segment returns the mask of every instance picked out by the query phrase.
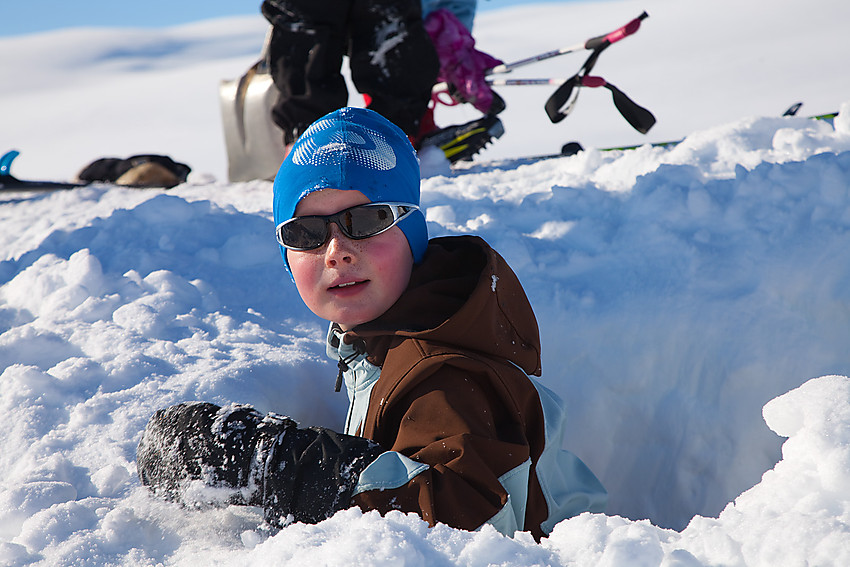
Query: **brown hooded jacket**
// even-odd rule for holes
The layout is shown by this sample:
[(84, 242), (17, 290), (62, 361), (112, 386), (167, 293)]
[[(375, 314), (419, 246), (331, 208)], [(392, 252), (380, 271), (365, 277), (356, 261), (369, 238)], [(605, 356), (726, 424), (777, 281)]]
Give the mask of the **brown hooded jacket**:
[[(508, 508), (525, 516), (516, 519), (516, 529), (530, 531), (537, 540), (546, 533), (540, 526), (550, 514), (535, 468), (547, 442), (544, 412), (537, 388), (528, 375), (540, 376), (540, 341), (536, 318), (518, 279), (502, 257), (477, 236), (432, 238), (424, 261), (414, 268), (410, 285), (398, 301), (380, 318), (357, 327), (343, 337), (346, 343), (363, 342), (369, 362), (380, 368), (380, 377), (372, 388), (365, 419), (357, 433), (379, 443), (386, 451), (394, 451), (428, 467), (401, 487), (361, 492), (353, 500), (363, 509), (414, 511), (432, 525), (438, 522), (473, 531)], [(522, 480), (525, 502), (510, 501), (506, 486), (513, 473), (519, 473)]]

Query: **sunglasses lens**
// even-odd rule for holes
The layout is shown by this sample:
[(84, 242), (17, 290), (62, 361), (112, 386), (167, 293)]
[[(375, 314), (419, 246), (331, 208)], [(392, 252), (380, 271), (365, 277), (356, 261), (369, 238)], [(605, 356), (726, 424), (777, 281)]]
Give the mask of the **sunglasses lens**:
[(340, 216), (341, 227), (345, 233), (352, 238), (357, 239), (367, 238), (376, 234), (388, 228), (392, 225), (394, 219), (391, 208), (383, 204), (383, 206), (371, 206), (354, 208), (347, 211)]
[(322, 245), (325, 241), (327, 237), (327, 224), (323, 218), (315, 217), (301, 217), (296, 218), (280, 227), (280, 240), (285, 246), (293, 248), (306, 250), (316, 248)]

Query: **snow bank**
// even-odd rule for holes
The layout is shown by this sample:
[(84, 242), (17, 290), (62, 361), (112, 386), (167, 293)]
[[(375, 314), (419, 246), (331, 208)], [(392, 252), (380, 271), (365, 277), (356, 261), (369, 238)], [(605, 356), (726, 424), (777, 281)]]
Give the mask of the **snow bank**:
[[(473, 567), (493, 565), (640, 566), (695, 567), (701, 565), (748, 566), (765, 565), (846, 565), (850, 559), (850, 385), (850, 377), (830, 376), (811, 380), (796, 389), (771, 401), (764, 409), (765, 420), (774, 432), (789, 439), (783, 444), (783, 460), (765, 474), (761, 483), (737, 498), (716, 518), (695, 517), (682, 533), (658, 528), (646, 521), (632, 522), (621, 517), (587, 514), (559, 523), (551, 536), (538, 546), (526, 536), (507, 540), (488, 528), (477, 534), (464, 534), (441, 526), (430, 531), (417, 517), (394, 513), (381, 520), (377, 514), (362, 515), (354, 510), (341, 513), (320, 526), (292, 526), (257, 545), (246, 556), (238, 555), (231, 564), (243, 561), (256, 566), (287, 564), (345, 565), (354, 556), (360, 564), (374, 565), (453, 565)], [(243, 540), (253, 543), (254, 539), (243, 534)]]
[[(3, 565), (25, 565), (37, 560), (48, 565), (96, 564), (153, 565), (162, 562), (177, 565), (349, 565), (354, 556), (360, 565), (453, 565), (474, 567), (492, 565), (592, 565), (739, 566), (812, 564), (845, 565), (850, 558), (850, 448), (850, 378), (831, 376), (812, 380), (765, 406), (766, 420), (777, 433), (790, 437), (783, 446), (783, 460), (765, 474), (762, 482), (730, 503), (717, 519), (696, 516), (682, 533), (658, 528), (646, 521), (633, 522), (617, 516), (585, 514), (558, 524), (551, 536), (538, 546), (525, 533), (512, 540), (487, 527), (479, 533), (461, 532), (441, 525), (431, 529), (415, 515), (366, 513), (349, 509), (318, 525), (293, 524), (272, 536), (257, 530), (260, 512), (234, 507), (224, 510), (186, 510), (153, 499), (139, 487), (120, 498), (106, 496), (81, 498), (70, 483), (59, 480), (30, 481), (0, 494), (0, 530), (20, 533), (11, 541), (0, 542)], [(101, 491), (133, 483), (122, 466), (114, 466), (96, 476)]]
[[(422, 180), (431, 234), (480, 233), (502, 252), (517, 270), (536, 309), (543, 334), (544, 379), (571, 407), (567, 444), (592, 466), (612, 494), (609, 516), (586, 515), (566, 521), (540, 546), (522, 536), (510, 541), (489, 530), (473, 535), (442, 527), (430, 531), (416, 516), (364, 514), (350, 509), (317, 526), (294, 525), (273, 536), (257, 530), (260, 517), (254, 509), (188, 510), (152, 498), (137, 484), (134, 449), (148, 416), (159, 407), (187, 399), (249, 403), (312, 423), (339, 428), (346, 400), (331, 393), (334, 370), (323, 354), (324, 325), (306, 311), (281, 265), (268, 210), (270, 183), (184, 185), (166, 192), (97, 186), (66, 192), (9, 195), (0, 210), (5, 258), (0, 264), (1, 405), (6, 418), (0, 458), (0, 545), (9, 565), (44, 564), (263, 564), (267, 562), (341, 564), (355, 555), (367, 564), (545, 565), (566, 564), (769, 565), (778, 557), (842, 559), (848, 536), (848, 380), (837, 377), (817, 379), (766, 405), (765, 417), (777, 434), (789, 437), (780, 462), (780, 440), (760, 422), (760, 407), (810, 377), (850, 368), (846, 346), (850, 327), (850, 160), (844, 116), (834, 126), (802, 120), (747, 120), (688, 138), (680, 149), (595, 152), (533, 164), (472, 164), (466, 170)], [(727, 163), (714, 149), (722, 145), (734, 153), (762, 158), (753, 168)], [(785, 154), (764, 140), (793, 140)]]

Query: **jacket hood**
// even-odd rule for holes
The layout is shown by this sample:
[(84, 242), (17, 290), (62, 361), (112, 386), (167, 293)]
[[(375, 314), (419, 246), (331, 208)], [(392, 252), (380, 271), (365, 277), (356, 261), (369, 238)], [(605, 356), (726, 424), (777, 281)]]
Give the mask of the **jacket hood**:
[(397, 338), (410, 338), (450, 345), (460, 350), (468, 350), (511, 361), (528, 374), (539, 376), (541, 371), (539, 330), (533, 310), (517, 277), (503, 258), (482, 239), (475, 236), (454, 236), (431, 239), (422, 263), (415, 266), (407, 289), (393, 306), (379, 318), (354, 328), (352, 334), (365, 340), (368, 351), (380, 366), (388, 349)]

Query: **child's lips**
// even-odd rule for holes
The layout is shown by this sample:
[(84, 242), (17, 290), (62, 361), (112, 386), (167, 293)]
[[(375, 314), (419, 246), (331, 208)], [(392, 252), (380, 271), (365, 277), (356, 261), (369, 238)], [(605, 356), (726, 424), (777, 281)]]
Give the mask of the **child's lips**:
[(347, 280), (336, 283), (328, 288), (328, 291), (335, 294), (346, 294), (359, 292), (365, 285), (369, 283), (368, 279), (364, 280)]

